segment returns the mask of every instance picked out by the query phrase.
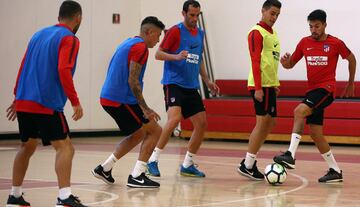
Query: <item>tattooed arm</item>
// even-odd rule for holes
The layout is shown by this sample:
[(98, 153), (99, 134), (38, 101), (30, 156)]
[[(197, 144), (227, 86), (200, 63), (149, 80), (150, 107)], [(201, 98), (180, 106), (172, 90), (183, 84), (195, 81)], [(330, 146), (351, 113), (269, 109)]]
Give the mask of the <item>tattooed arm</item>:
[(137, 100), (139, 105), (147, 119), (151, 120), (152, 119), (156, 121), (160, 120), (160, 116), (154, 111), (150, 108), (148, 106), (146, 103), (142, 93), (142, 89), (139, 81), (139, 77), (141, 73), (142, 67), (142, 65), (136, 62), (132, 61), (130, 63), (130, 72), (128, 82), (133, 94)]

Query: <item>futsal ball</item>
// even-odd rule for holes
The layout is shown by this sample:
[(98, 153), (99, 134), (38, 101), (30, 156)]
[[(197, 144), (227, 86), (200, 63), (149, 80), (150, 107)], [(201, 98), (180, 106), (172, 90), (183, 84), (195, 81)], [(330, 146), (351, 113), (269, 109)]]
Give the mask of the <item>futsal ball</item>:
[(175, 128), (173, 132), (173, 136), (178, 137), (182, 136), (181, 135), (181, 131), (178, 127), (176, 128)]
[(285, 169), (282, 165), (275, 163), (267, 165), (264, 172), (265, 176), (266, 179), (269, 184), (274, 185), (282, 184), (286, 179), (287, 175), (287, 173)]

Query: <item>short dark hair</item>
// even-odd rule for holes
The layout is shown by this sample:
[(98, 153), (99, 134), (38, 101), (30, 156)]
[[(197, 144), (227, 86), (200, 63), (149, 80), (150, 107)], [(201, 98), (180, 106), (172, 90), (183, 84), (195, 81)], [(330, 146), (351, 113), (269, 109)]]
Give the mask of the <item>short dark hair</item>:
[(79, 13), (82, 14), (82, 10), (80, 4), (77, 2), (70, 0), (65, 0), (61, 5), (59, 11), (59, 18), (62, 19), (70, 19), (74, 17), (75, 15)]
[(266, 0), (263, 4), (262, 8), (264, 9), (268, 9), (273, 6), (279, 8), (280, 10), (282, 5), (280, 1), (276, 0)]
[(308, 15), (307, 20), (310, 21), (318, 20), (321, 21), (322, 23), (326, 23), (326, 20), (327, 16), (325, 11), (320, 9), (318, 9), (313, 11)]
[(190, 5), (196, 8), (200, 7), (200, 3), (198, 1), (194, 0), (188, 0), (184, 2), (183, 7), (183, 12), (184, 10), (187, 14)]
[(153, 16), (149, 16), (145, 18), (144, 18), (141, 24), (141, 26), (145, 25), (146, 24), (151, 24), (163, 30), (164, 30), (165, 26), (157, 17)]

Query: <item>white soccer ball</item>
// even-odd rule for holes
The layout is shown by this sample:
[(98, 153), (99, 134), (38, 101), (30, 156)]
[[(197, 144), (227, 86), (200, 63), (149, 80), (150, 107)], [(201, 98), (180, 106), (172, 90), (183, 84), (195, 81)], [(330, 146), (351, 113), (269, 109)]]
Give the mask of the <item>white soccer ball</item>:
[(176, 137), (180, 137), (181, 135), (181, 130), (179, 128), (175, 128), (173, 132), (173, 135)]
[(282, 184), (286, 179), (287, 175), (287, 173), (285, 169), (282, 165), (275, 163), (274, 163), (266, 166), (264, 173), (266, 179), (269, 184), (274, 185)]

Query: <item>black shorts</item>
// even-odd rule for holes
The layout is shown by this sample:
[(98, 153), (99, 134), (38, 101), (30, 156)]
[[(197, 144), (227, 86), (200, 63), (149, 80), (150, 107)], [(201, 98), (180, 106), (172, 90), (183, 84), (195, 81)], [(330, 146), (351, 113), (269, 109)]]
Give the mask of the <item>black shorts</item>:
[(310, 91), (306, 93), (306, 95), (303, 101), (301, 102), (313, 109), (312, 114), (306, 117), (306, 123), (309, 124), (323, 125), (324, 113), (324, 109), (328, 106), (334, 101), (333, 94), (333, 93), (326, 90), (322, 88), (318, 88)]
[(174, 84), (169, 84), (171, 85), (164, 85), (163, 90), (164, 88), (164, 92), (166, 111), (167, 111), (169, 107), (174, 106), (179, 106), (181, 107), (182, 115), (185, 119), (190, 117), (200, 112), (201, 112), (205, 111), (205, 107), (204, 107), (202, 99), (197, 89), (192, 89), (184, 88)]
[(103, 106), (104, 110), (114, 119), (118, 126), (121, 131), (126, 135), (130, 135), (142, 127), (142, 125), (148, 123), (149, 121), (150, 120), (146, 119), (144, 115), (142, 110), (138, 104), (121, 104), (121, 105), (117, 107), (107, 106)]
[(251, 90), (250, 92), (254, 102), (254, 106), (256, 114), (256, 115), (263, 116), (267, 115), (268, 114), (272, 117), (276, 117), (277, 115), (276, 96), (275, 88), (271, 87), (263, 87), (262, 89), (264, 93), (263, 101), (261, 102), (255, 99), (255, 90)]
[(69, 134), (69, 127), (63, 112), (55, 112), (51, 115), (45, 114), (32, 113), (24, 112), (17, 112), (17, 116), (19, 127), (20, 136), (22, 142), (27, 142), (29, 138), (41, 138), (44, 146), (51, 145), (50, 141), (62, 140), (66, 139)]

